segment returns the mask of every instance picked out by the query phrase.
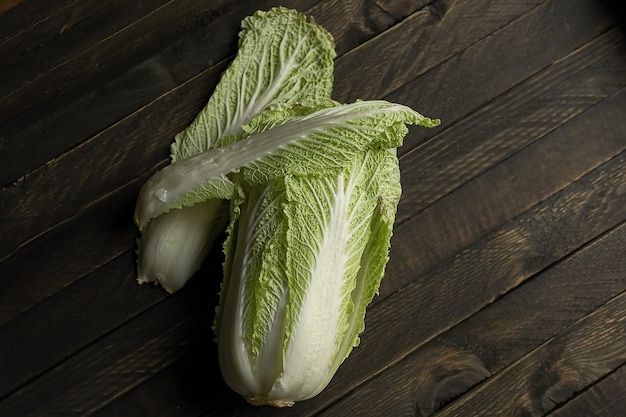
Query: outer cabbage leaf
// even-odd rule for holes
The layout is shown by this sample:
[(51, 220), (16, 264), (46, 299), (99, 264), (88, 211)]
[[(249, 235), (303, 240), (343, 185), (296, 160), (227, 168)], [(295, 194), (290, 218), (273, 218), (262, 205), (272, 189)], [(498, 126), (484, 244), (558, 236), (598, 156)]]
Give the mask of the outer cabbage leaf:
[(209, 200), (194, 206), (169, 212), (152, 220), (143, 231), (142, 236), (138, 241), (138, 249), (137, 270), (139, 283), (158, 282), (167, 292), (172, 293), (183, 287), (187, 281), (200, 267), (210, 249), (214, 239), (223, 232), (224, 227), (228, 221), (228, 208), (224, 209), (221, 200)]
[(189, 127), (177, 135), (172, 146), (171, 158), (175, 162), (204, 151), (221, 146), (224, 139), (230, 135), (239, 136), (241, 128), (261, 112), (278, 104), (292, 104), (313, 105), (331, 96), (333, 78), (334, 40), (328, 32), (309, 18), (294, 10), (279, 7), (266, 11), (259, 11), (243, 20), (237, 55), (223, 74), (214, 92), (206, 105)]
[(427, 118), (408, 107), (384, 101), (358, 101), (351, 104), (318, 106), (318, 110), (302, 116), (302, 106), (293, 107), (294, 117), (286, 118), (286, 109), (272, 110), (262, 114), (245, 129), (245, 138), (216, 149), (206, 151), (164, 168), (152, 176), (142, 187), (135, 212), (135, 221), (141, 229), (149, 220), (172, 209), (192, 205), (214, 198), (231, 198), (233, 190), (229, 175), (245, 168), (245, 181), (250, 185), (260, 185), (285, 174), (310, 174), (325, 175), (339, 172), (355, 155), (367, 149), (400, 147), (407, 132), (407, 123), (431, 127), (437, 125), (439, 121)]
[(230, 355), (241, 367), (224, 367), (223, 376), (237, 392), (245, 391), (252, 385), (254, 391), (261, 392), (270, 388), (282, 369), (280, 358), (285, 325), (285, 315), (284, 306), (287, 302), (288, 288), (285, 264), (284, 245), (288, 226), (284, 216), (285, 194), (284, 181), (280, 178), (267, 185), (255, 187), (244, 193), (242, 186), (231, 203), (231, 221), (224, 246), (226, 259), (224, 265), (224, 278), (220, 294), (220, 305), (217, 309), (214, 331), (220, 334), (220, 349), (229, 349), (220, 356)]

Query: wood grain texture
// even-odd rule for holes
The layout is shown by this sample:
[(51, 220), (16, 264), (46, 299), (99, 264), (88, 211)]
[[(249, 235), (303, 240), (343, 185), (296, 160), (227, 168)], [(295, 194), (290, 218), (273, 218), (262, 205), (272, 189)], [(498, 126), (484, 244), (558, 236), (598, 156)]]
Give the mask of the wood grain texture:
[[(433, 1), (382, 35), (365, 44), (346, 55), (346, 59), (336, 65), (336, 88), (340, 101), (351, 101), (359, 98), (366, 99), (384, 96), (396, 90), (441, 63), (449, 56), (455, 55), (493, 32), (510, 23), (542, 3), (549, 3), (544, 0), (504, 3), (485, 1), (466, 2), (462, 1)], [(364, 96), (359, 86), (365, 80), (377, 80), (373, 88), (368, 89), (368, 95)], [(481, 16), (481, 25), (471, 24), (477, 16)], [(431, 108), (425, 108), (432, 113)]]
[[(327, 415), (345, 415), (349, 410), (356, 415), (369, 416), (391, 415), (398, 416), (429, 416), (469, 391), (476, 385), (506, 369), (511, 364), (604, 304), (626, 290), (626, 259), (622, 256), (626, 241), (626, 223), (622, 223), (555, 265), (537, 274), (528, 281), (461, 323), (431, 340), (398, 363), (359, 388), (344, 399), (328, 409)], [(460, 415), (471, 415), (467, 410), (462, 410)]]
[[(395, 89), (386, 96), (391, 101), (410, 103), (427, 115), (436, 115), (442, 119), (444, 127), (449, 127), (462, 118), (472, 119), (473, 112), (490, 101), (544, 68), (579, 48), (611, 27), (615, 26), (615, 18), (599, 10), (593, 0), (578, 0), (564, 4), (559, 0), (552, 0), (543, 3), (518, 18), (503, 26), (494, 32), (472, 44), (448, 60), (442, 61), (436, 69), (430, 69), (418, 78), (405, 78), (406, 85)], [(416, 136), (409, 135), (398, 153), (403, 155), (439, 133), (440, 129), (433, 129)], [(456, 102), (464, 102), (463, 109), (456, 106)], [(519, 41), (520, 32), (524, 34), (524, 42)], [(499, 65), (484, 65), (493, 60)], [(414, 72), (409, 72), (409, 77), (414, 77)], [(429, 57), (438, 56), (429, 52)], [(392, 79), (404, 78), (399, 75)], [(547, 37), (553, 41), (546, 43)]]
[[(98, 2), (93, 0), (83, 0), (60, 9), (35, 25), (25, 29), (0, 44), (0, 55), (4, 57), (0, 63), (2, 79), (0, 83), (0, 92), (5, 94), (17, 85), (21, 84), (37, 76), (41, 70), (47, 71), (60, 65), (83, 50), (85, 45), (97, 43), (162, 5), (167, 0), (157, 0), (135, 4), (119, 1)], [(35, 58), (39, 65), (31, 65)]]
[(626, 390), (626, 366), (622, 365), (616, 370), (608, 375), (600, 381), (578, 395), (569, 402), (548, 415), (555, 417), (583, 417), (595, 415), (616, 416), (620, 415), (626, 408), (626, 396), (623, 395)]
[(335, 99), (387, 98), (444, 120), (442, 127), (431, 130), (411, 128), (400, 157), (403, 190), (389, 263), (381, 291), (369, 308), (361, 342), (322, 394), (284, 410), (251, 407), (222, 382), (211, 328), (221, 275), (222, 254), (218, 246), (187, 286), (173, 296), (135, 282), (135, 240), (138, 232), (130, 220), (138, 189), (149, 175), (168, 162), (170, 139), (199, 112), (236, 49), (236, 35), (243, 17), (277, 2), (152, 0), (136, 3), (84, 0), (24, 0), (0, 16), (0, 85), (8, 94), (0, 114), (0, 416), (219, 416), (542, 415), (615, 417), (623, 407), (625, 266), (626, 210), (626, 59), (623, 15), (593, 0), (528, 0), (520, 2), (477, 0), (316, 0), (281, 3), (307, 11), (337, 39)]
[[(90, 299), (81, 301), (86, 304), (96, 303), (85, 310), (85, 316), (75, 317), (74, 321), (95, 320), (98, 315), (102, 317), (112, 315), (106, 319), (110, 324), (124, 312), (98, 311), (95, 307), (122, 295), (128, 303), (127, 308), (143, 314), (137, 316), (127, 325), (119, 327), (112, 326), (106, 335), (91, 336), (92, 344), (80, 347), (84, 334), (76, 334), (70, 323), (52, 319), (61, 329), (63, 337), (53, 339), (65, 344), (65, 348), (74, 350), (74, 355), (64, 360), (52, 357), (58, 353), (56, 347), (46, 346), (50, 352), (40, 351), (39, 356), (53, 365), (51, 369), (39, 368), (43, 374), (27, 385), (17, 386), (10, 396), (0, 401), (0, 414), (4, 416), (26, 416), (87, 414), (111, 401), (122, 393), (152, 376), (179, 359), (182, 353), (204, 341), (204, 346), (215, 346), (206, 342), (212, 337), (210, 327), (219, 281), (198, 280), (186, 291), (169, 298), (161, 289), (138, 286), (130, 276), (122, 277), (125, 287), (119, 288), (121, 271), (108, 269), (100, 274), (100, 282), (108, 281), (108, 288), (99, 294), (94, 293)], [(133, 293), (141, 299), (165, 300), (151, 308), (147, 305), (133, 305), (132, 300), (126, 299), (127, 293)], [(209, 373), (206, 368), (200, 367), (194, 369), (218, 378), (214, 350), (209, 349), (205, 351), (207, 358), (212, 358)], [(17, 375), (24, 375), (29, 370), (12, 364)], [(4, 387), (25, 381), (2, 381)], [(127, 254), (120, 262), (132, 262), (131, 255)], [(219, 264), (212, 264), (211, 268), (219, 270)], [(99, 326), (94, 331), (102, 331), (105, 327)], [(36, 338), (38, 332), (28, 334)], [(131, 269), (127, 267), (124, 271), (129, 274)], [(215, 390), (218, 399), (221, 392)], [(146, 298), (146, 291), (152, 294)], [(76, 312), (68, 311), (67, 316)], [(86, 285), (79, 282), (75, 286)]]
[(370, 0), (360, 0), (348, 2), (339, 0), (322, 1), (307, 11), (315, 20), (332, 34), (335, 41), (337, 54), (340, 56), (364, 42), (376, 36), (403, 19), (406, 16), (391, 16)]
[[(153, 167), (161, 161), (167, 160), (171, 138), (190, 121), (184, 121), (168, 110), (175, 107), (182, 110), (200, 107), (206, 100), (206, 92), (211, 90), (221, 72), (216, 68), (214, 72), (203, 74), (202, 78), (193, 83), (186, 83), (173, 90), (166, 96), (119, 122), (114, 129), (107, 130), (25, 177), (14, 185), (0, 191), (0, 220), (5, 223), (0, 242), (0, 260), (32, 238), (54, 226), (66, 218), (74, 215), (105, 195), (124, 185), (130, 180), (145, 173), (144, 169), (137, 171), (136, 167)], [(49, 208), (46, 213), (38, 208), (43, 205)], [(142, 147), (137, 146), (138, 142), (142, 142)], [(198, 88), (203, 83), (206, 88)]]
[[(485, 170), (505, 160), (535, 141), (543, 137), (567, 121), (579, 115), (622, 88), (626, 82), (626, 60), (616, 60), (615, 56), (625, 47), (618, 28), (614, 28), (599, 36), (574, 52), (523, 81), (478, 110), (470, 117), (464, 119), (438, 134), (431, 140), (401, 158), (403, 178), (415, 183), (416, 187), (408, 188), (399, 207), (397, 220), (400, 224)], [(567, 156), (564, 152), (572, 152), (579, 146), (587, 146), (589, 152), (602, 151), (602, 146), (598, 146), (583, 136), (571, 138), (578, 141), (578, 145), (572, 145), (572, 149), (561, 149), (547, 152), (552, 154), (536, 155), (546, 160), (534, 162), (539, 177), (530, 181), (548, 182), (560, 176), (557, 165), (564, 169), (577, 161), (578, 157)], [(562, 133), (553, 135), (564, 148), (570, 148), (567, 144), (576, 129), (583, 131), (594, 125), (593, 115), (603, 112), (595, 108), (591, 114), (571, 125)], [(603, 130), (616, 117), (620, 107), (625, 103), (611, 104), (612, 113), (596, 125)], [(506, 179), (502, 177), (502, 183), (492, 186), (495, 193), (506, 190)], [(615, 133), (612, 140), (615, 145), (621, 138)], [(514, 178), (515, 182), (532, 178), (533, 172), (526, 178)], [(516, 115), (513, 123), (507, 115)], [(580, 153), (580, 157), (586, 158), (586, 151)], [(502, 199), (506, 201), (515, 196), (510, 195)]]
[(4, 11), (0, 16), (0, 40), (4, 41), (12, 38), (22, 32), (27, 30), (36, 24), (47, 19), (50, 16), (72, 4), (78, 0), (60, 0), (54, 3), (43, 0), (33, 0), (24, 2), (20, 0), (2, 0)]
[[(0, 89), (5, 98), (0, 105), (0, 112), (4, 121), (41, 103), (42, 97), (48, 96), (57, 100), (64, 96), (75, 93), (78, 89), (85, 89), (86, 85), (91, 84), (99, 77), (119, 71), (119, 65), (127, 65), (146, 56), (151, 48), (155, 48), (158, 43), (174, 37), (183, 31), (174, 23), (182, 21), (197, 11), (198, 6), (189, 1), (185, 2), (170, 1), (163, 6), (146, 15), (96, 44), (65, 61), (51, 66), (49, 71), (30, 77), (28, 71), (11, 70), (11, 66), (6, 69), (4, 75), (18, 78), (17, 88), (10, 91), (7, 87)], [(169, 29), (164, 31), (157, 31), (161, 27)]]
[(217, 369), (215, 344), (211, 341), (202, 341), (182, 358), (165, 369), (122, 395), (93, 414), (94, 417), (139, 416), (153, 414), (165, 417), (171, 416), (182, 417), (195, 417), (224, 403), (244, 401), (224, 384)]
[[(524, 415), (529, 416), (541, 416), (561, 404), (586, 387), (626, 362), (626, 317), (623, 313), (626, 309), (626, 293), (622, 293), (594, 312), (526, 356), (470, 393), (443, 410), (437, 416), (456, 416), (460, 411), (478, 416)], [(502, 402), (492, 400), (499, 397), (506, 397), (508, 401)]]
[(62, 224), (16, 253), (0, 265), (0, 326), (49, 297), (101, 267), (135, 246), (137, 233), (128, 213), (133, 211), (135, 199), (139, 189), (146, 177), (141, 177), (103, 201), (82, 212), (72, 219)]
[[(381, 294), (389, 294), (404, 286), (498, 228), (506, 222), (549, 197), (590, 170), (626, 149), (626, 142), (620, 128), (612, 124), (626, 104), (626, 91), (621, 90), (588, 111), (571, 120), (510, 158), (504, 163), (497, 165), (420, 212), (425, 205), (418, 202), (401, 202), (400, 209), (401, 216), (407, 206), (419, 214), (402, 223), (402, 227), (398, 227), (392, 242), (394, 261), (389, 264), (386, 279), (382, 282)], [(415, 181), (416, 196), (420, 196), (422, 191), (430, 187), (429, 182), (438, 183), (439, 170), (446, 170), (445, 164), (433, 165), (429, 175), (419, 174), (414, 181), (410, 172), (402, 177), (408, 182)], [(528, 125), (522, 121), (519, 125), (513, 123), (509, 126), (514, 130), (520, 127), (525, 130)], [(420, 163), (410, 162), (405, 165), (419, 167)], [(395, 244), (410, 240), (410, 245)], [(408, 218), (411, 212), (407, 211), (403, 218)], [(531, 171), (526, 170), (528, 166), (534, 166)], [(466, 157), (471, 158), (473, 150)], [(448, 180), (452, 182), (453, 173)], [(474, 195), (483, 196), (477, 199)]]
[[(0, 396), (4, 396), (38, 374), (75, 353), (95, 339), (164, 298), (164, 293), (157, 291), (151, 292), (151, 297), (147, 297), (141, 292), (146, 290), (138, 286), (134, 278), (134, 254), (128, 252), (108, 263), (102, 268), (62, 290), (55, 295), (0, 327), (0, 339), (12, 341), (0, 345), (0, 356), (5, 362), (3, 368), (3, 377), (0, 383)], [(119, 306), (113, 311), (107, 308), (111, 300), (119, 296), (124, 293), (125, 304)], [(38, 340), (52, 340), (42, 350)], [(86, 291), (87, 288), (97, 288), (99, 291)], [(72, 309), (62, 308), (71, 305)], [(28, 360), (19, 360), (21, 356)]]
[(408, 16), (428, 5), (432, 4), (433, 0), (376, 0), (375, 4), (386, 13), (398, 20)]

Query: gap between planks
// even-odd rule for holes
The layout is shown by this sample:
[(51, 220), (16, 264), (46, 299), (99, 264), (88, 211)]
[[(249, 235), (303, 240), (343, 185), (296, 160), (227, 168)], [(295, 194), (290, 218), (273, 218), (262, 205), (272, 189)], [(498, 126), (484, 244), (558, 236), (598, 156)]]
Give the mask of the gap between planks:
[(548, 416), (557, 417), (588, 417), (593, 415), (614, 416), (618, 416), (626, 407), (626, 396), (622, 394), (625, 386), (626, 388), (626, 365), (622, 365), (595, 383), (574, 396), (574, 398), (549, 413)]

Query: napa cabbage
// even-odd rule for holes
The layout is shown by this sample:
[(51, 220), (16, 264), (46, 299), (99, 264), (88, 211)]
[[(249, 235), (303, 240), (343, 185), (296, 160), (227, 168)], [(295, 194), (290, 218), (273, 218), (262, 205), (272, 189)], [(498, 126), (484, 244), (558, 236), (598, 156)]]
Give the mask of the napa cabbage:
[(304, 15), (282, 7), (244, 19), (238, 55), (224, 74), (206, 106), (187, 129), (177, 135), (172, 146), (172, 163), (150, 177), (139, 193), (134, 218), (143, 235), (139, 245), (139, 281), (158, 281), (169, 292), (177, 291), (198, 268), (213, 240), (225, 229), (223, 278), (213, 327), (218, 345), (220, 369), (227, 384), (253, 405), (287, 406), (314, 396), (324, 389), (359, 340), (367, 307), (378, 290), (388, 259), (397, 205), (401, 195), (400, 171), (396, 151), (408, 133), (408, 125), (435, 127), (440, 120), (431, 119), (406, 106), (379, 99), (341, 103), (331, 100), (333, 43), (329, 34)]
[(226, 243), (227, 262), (216, 324), (221, 369), (226, 382), (251, 403), (288, 406), (316, 395), (327, 385), (339, 366), (358, 342), (358, 334), (363, 331), (365, 309), (377, 291), (387, 262), (396, 206), (401, 194), (398, 165), (394, 149), (369, 149), (352, 158), (339, 173), (321, 177), (313, 174), (281, 176), (265, 185), (246, 187), (240, 199), (234, 202), (233, 214)]

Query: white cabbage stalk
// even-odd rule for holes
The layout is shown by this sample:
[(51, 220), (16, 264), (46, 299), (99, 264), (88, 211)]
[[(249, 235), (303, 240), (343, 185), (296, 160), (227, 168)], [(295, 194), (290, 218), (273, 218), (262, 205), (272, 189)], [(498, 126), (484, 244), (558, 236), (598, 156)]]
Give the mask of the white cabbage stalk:
[(209, 200), (190, 207), (176, 209), (156, 218), (144, 229), (142, 237), (138, 243), (138, 259), (137, 266), (139, 283), (153, 282), (159, 284), (169, 293), (173, 293), (183, 287), (188, 280), (200, 267), (207, 255), (215, 238), (223, 231), (220, 226), (228, 223), (222, 200)]
[[(335, 56), (333, 36), (311, 20), (294, 10), (278, 7), (266, 12), (260, 11), (242, 21), (237, 56), (225, 71), (208, 102), (190, 126), (176, 136), (171, 148), (171, 162), (177, 162), (211, 149), (218, 148), (242, 133), (242, 127), (259, 113), (278, 104), (289, 105), (294, 104), (311, 105), (331, 97), (333, 62)], [(146, 224), (141, 224), (142, 234), (138, 246), (138, 282), (159, 282), (169, 293), (180, 289), (200, 267), (214, 240), (227, 225), (227, 218), (221, 215), (229, 208), (216, 201), (206, 204), (206, 210), (195, 210), (189, 207), (162, 214), (152, 222), (159, 222), (143, 230)]]
[(315, 396), (328, 384), (339, 366), (358, 342), (358, 335), (364, 328), (365, 308), (377, 291), (386, 265), (394, 218), (400, 193), (399, 169), (394, 149), (370, 150), (353, 159), (339, 175), (326, 177), (286, 175), (265, 186), (255, 187), (245, 192), (241, 202), (235, 202), (227, 241), (225, 245), (227, 257), (225, 276), (216, 323), (221, 371), (228, 385), (255, 405), (267, 404), (282, 407)]

